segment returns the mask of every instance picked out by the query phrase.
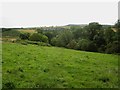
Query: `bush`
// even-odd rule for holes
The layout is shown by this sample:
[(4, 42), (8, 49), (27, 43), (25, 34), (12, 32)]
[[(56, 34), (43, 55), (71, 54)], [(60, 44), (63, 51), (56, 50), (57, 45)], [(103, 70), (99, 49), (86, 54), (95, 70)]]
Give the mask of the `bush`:
[(31, 44), (42, 46), (52, 46), (50, 44), (42, 42), (32, 41), (24, 40), (26, 41), (23, 41), (20, 43), (24, 45)]
[(14, 37), (18, 37), (20, 34), (20, 32), (16, 30), (14, 30), (10, 29), (12, 30), (2, 31), (2, 37), (7, 37), (5, 36)]
[(41, 40), (43, 42), (48, 43), (48, 37), (44, 35), (42, 35)]
[(54, 36), (55, 34), (52, 32), (45, 32), (44, 35), (46, 35), (48, 38), (49, 43), (51, 44), (51, 40)]
[(94, 42), (87, 39), (82, 39), (78, 41), (78, 49), (85, 51), (97, 51), (97, 48), (96, 45), (93, 43)]
[(48, 43), (48, 37), (39, 33), (35, 33), (31, 35), (29, 39), (29, 40), (34, 41), (38, 41)]
[(118, 41), (114, 41), (114, 42), (107, 44), (106, 49), (106, 53), (110, 53), (108, 54), (115, 53), (120, 53), (120, 49), (119, 51), (120, 47), (119, 42)]
[(21, 42), (22, 45), (27, 45), (29, 43), (25, 42)]
[(98, 49), (98, 52), (103, 53), (104, 53), (106, 48), (105, 45), (101, 45)]
[(82, 50), (86, 50), (84, 51), (88, 50), (89, 40), (85, 39), (80, 39), (78, 42), (78, 49)]
[(29, 39), (30, 34), (28, 33), (21, 33), (19, 37), (21, 38), (19, 39), (25, 39), (23, 40), (28, 39)]
[(50, 44), (42, 42), (39, 42), (38, 45), (41, 46), (52, 46)]
[(67, 48), (73, 49), (77, 49), (78, 47), (78, 45), (76, 41), (74, 40), (70, 41), (70, 42), (67, 46)]
[(56, 37), (52, 38), (51, 43), (52, 45), (62, 47), (67, 47), (67, 46), (73, 38), (73, 35), (71, 31), (65, 30), (58, 35)]
[(56, 46), (60, 46), (60, 44), (57, 37), (55, 37), (51, 39), (51, 45)]
[(41, 34), (35, 33), (31, 35), (29, 39), (29, 40), (34, 41), (41, 41)]

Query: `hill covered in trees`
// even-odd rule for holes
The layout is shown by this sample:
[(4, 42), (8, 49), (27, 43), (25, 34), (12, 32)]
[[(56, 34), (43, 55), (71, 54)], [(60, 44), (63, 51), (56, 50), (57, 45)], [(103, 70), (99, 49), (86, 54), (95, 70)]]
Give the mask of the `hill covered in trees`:
[(120, 27), (120, 22), (118, 19), (118, 22), (113, 25), (102, 25), (96, 22), (89, 23), (88, 25), (75, 25), (71, 24), (64, 26), (60, 26), (52, 27), (54, 26), (48, 27), (43, 27), (37, 28), (39, 27), (33, 28), (3, 28), (2, 31), (3, 32), (2, 34), (3, 38), (7, 36), (8, 37), (17, 37), (17, 40), (20, 41), (20, 39), (23, 43), (23, 41), (26, 43), (30, 41), (32, 41), (37, 43), (41, 42), (46, 43), (53, 46), (69, 48), (70, 49), (80, 50), (87, 51), (95, 52), (110, 53), (120, 53), (119, 46)]

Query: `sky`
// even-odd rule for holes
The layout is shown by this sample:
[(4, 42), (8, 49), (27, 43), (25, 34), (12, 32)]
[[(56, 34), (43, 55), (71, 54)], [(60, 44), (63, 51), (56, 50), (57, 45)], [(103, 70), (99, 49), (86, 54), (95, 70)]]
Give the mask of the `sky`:
[(91, 22), (98, 22), (101, 24), (115, 24), (118, 18), (118, 2), (4, 2), (0, 4), (2, 14), (0, 14), (0, 16), (2, 20), (2, 22), (0, 22), (0, 27), (32, 27), (49, 26), (60, 26), (70, 24), (87, 24)]

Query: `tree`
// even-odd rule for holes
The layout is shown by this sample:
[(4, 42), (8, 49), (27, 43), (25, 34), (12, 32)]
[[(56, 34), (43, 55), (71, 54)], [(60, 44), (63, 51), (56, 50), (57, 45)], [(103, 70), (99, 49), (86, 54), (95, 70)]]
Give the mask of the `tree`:
[(81, 28), (75, 28), (73, 32), (74, 37), (75, 39), (82, 38), (84, 36), (83, 33), (83, 29)]
[(32, 41), (38, 41), (48, 43), (48, 37), (39, 33), (35, 33), (31, 35), (29, 39)]
[(117, 31), (115, 35), (115, 37), (119, 42), (120, 40), (120, 20), (118, 20), (116, 24), (113, 26), (115, 27)]
[(19, 39), (29, 39), (30, 33), (21, 33), (19, 37), (21, 38)]
[(41, 40), (43, 42), (48, 43), (48, 37), (44, 35), (42, 35)]
[(115, 28), (120, 29), (120, 20), (118, 20), (116, 24), (115, 22), (115, 26), (114, 24)]
[(73, 49), (77, 49), (78, 47), (78, 45), (76, 41), (75, 40), (71, 40), (69, 44), (68, 43), (67, 48)]
[(48, 38), (49, 43), (51, 44), (51, 40), (54, 36), (53, 32), (45, 32), (44, 35), (46, 35)]
[(84, 51), (88, 50), (89, 41), (86, 39), (82, 39), (78, 41), (79, 48), (80, 50), (84, 50)]
[(100, 45), (105, 45), (105, 40), (103, 36), (99, 34), (98, 34), (94, 36), (93, 40), (94, 42), (97, 46), (98, 47), (102, 46)]
[(107, 43), (106, 49), (106, 53), (120, 53), (120, 46), (118, 41), (113, 41), (111, 44), (111, 41), (108, 45)]
[(105, 31), (105, 39), (107, 44), (111, 42), (113, 42), (113, 37), (115, 36), (115, 32), (110, 28), (112, 27), (108, 27)]
[(38, 28), (35, 30), (39, 33), (43, 34), (43, 28)]
[(94, 42), (87, 39), (80, 39), (78, 42), (78, 47), (79, 45), (78, 49), (85, 51), (95, 51), (93, 52), (97, 51), (97, 49), (96, 45), (93, 43)]
[(94, 36), (97, 34), (97, 30), (101, 30), (102, 26), (101, 24), (100, 26), (100, 24), (96, 22), (91, 22), (93, 23), (88, 23), (90, 24), (86, 27), (85, 27), (87, 30), (87, 35), (89, 40), (93, 40)]
[(57, 37), (53, 37), (51, 40), (51, 45), (56, 46), (60, 46), (59, 42)]
[(53, 38), (51, 42), (52, 44), (53, 45), (61, 47), (67, 47), (67, 46), (72, 39), (73, 39), (73, 35), (71, 31), (67, 30), (63, 30), (65, 31), (60, 32), (57, 36)]

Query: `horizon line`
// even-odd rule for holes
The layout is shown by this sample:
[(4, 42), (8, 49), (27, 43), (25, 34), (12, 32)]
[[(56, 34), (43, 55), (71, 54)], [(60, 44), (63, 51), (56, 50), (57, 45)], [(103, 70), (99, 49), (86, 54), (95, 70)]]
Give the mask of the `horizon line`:
[[(41, 25), (37, 26), (39, 25), (29, 26), (30, 25), (26, 26), (0, 26), (0, 28), (31, 28), (44, 27), (57, 27), (71, 25), (79, 25), (77, 26), (82, 25), (89, 25), (89, 23), (85, 23), (77, 24), (72, 23), (70, 24), (58, 25)], [(98, 22), (96, 22), (102, 25), (111, 25), (111, 26), (115, 24), (109, 24), (111, 23), (107, 24), (109, 23), (102, 23), (102, 24)], [(92, 23), (94, 22), (89, 22)]]

